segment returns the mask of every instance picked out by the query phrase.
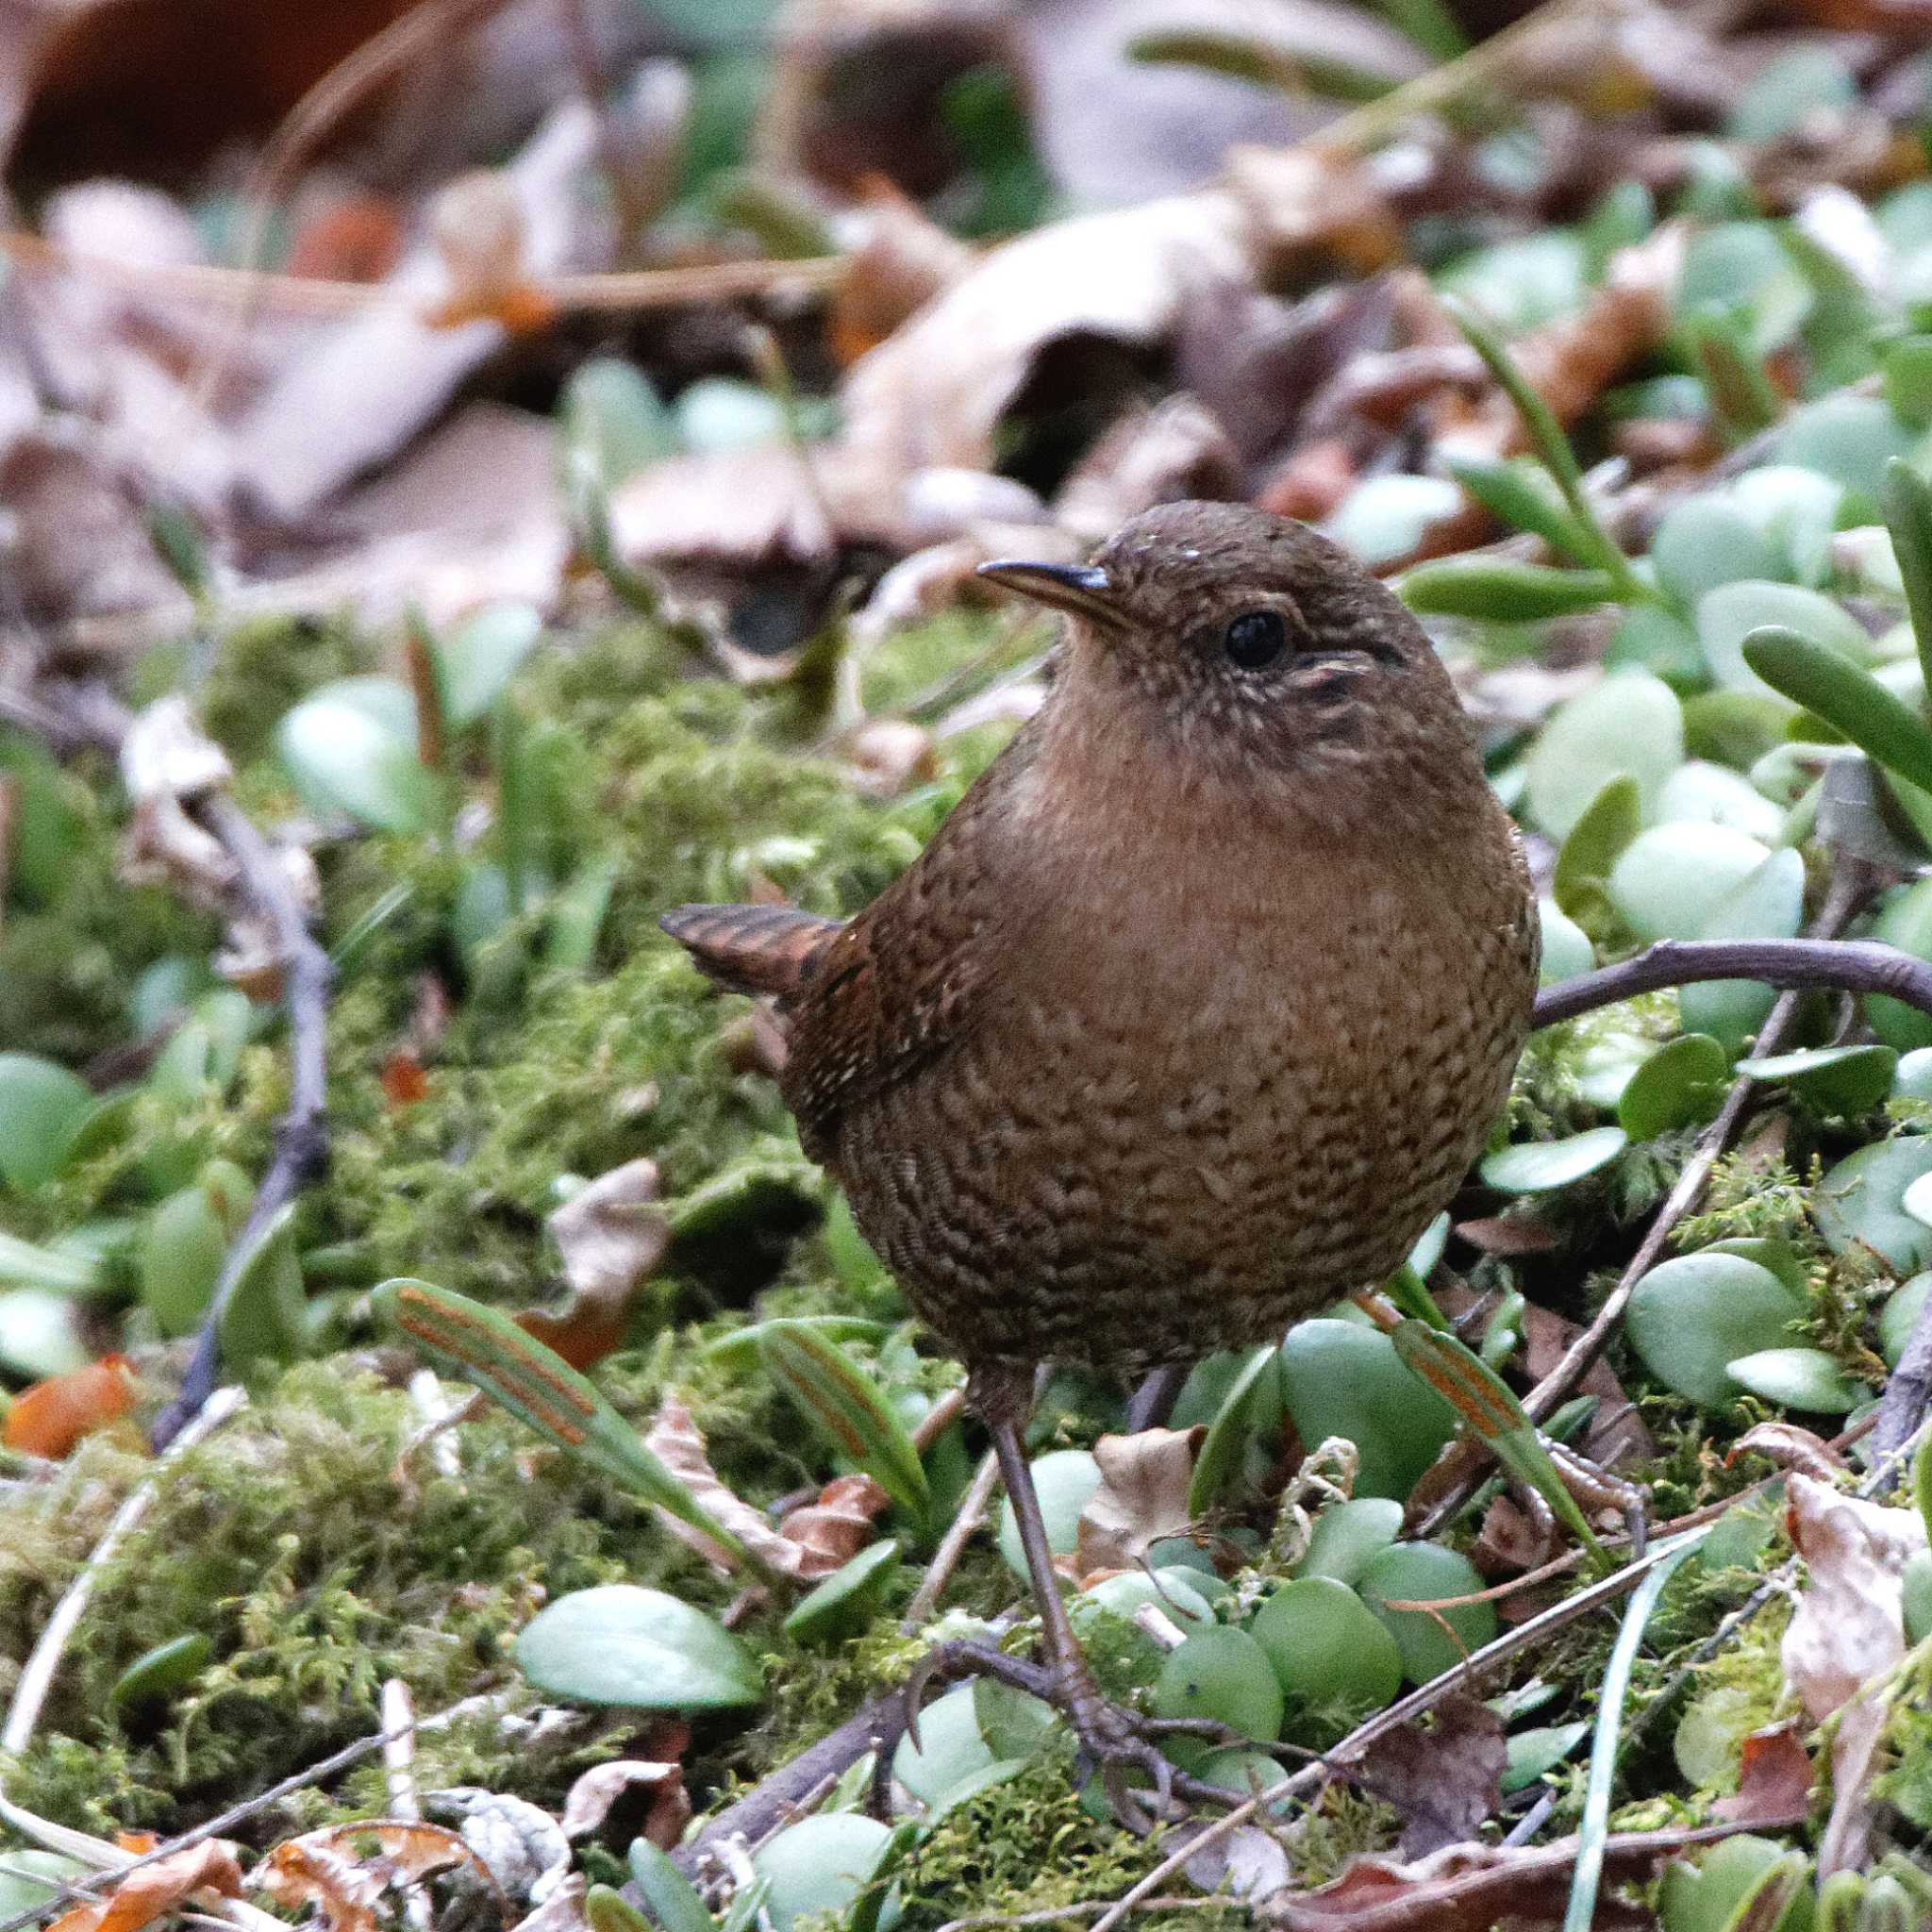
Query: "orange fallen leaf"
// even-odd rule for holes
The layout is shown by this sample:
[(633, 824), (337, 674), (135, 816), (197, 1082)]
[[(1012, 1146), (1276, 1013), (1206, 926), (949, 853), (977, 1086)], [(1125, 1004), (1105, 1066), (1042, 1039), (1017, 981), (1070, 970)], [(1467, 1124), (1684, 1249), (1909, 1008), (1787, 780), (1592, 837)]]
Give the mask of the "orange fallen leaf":
[(430, 1091), (429, 1078), (420, 1060), (412, 1051), (405, 1048), (391, 1053), (383, 1062), (380, 1078), (385, 1097), (391, 1110), (399, 1110), (426, 1099)]
[(0, 1446), (52, 1459), (65, 1458), (83, 1437), (127, 1413), (135, 1401), (136, 1388), (131, 1362), (123, 1355), (111, 1354), (82, 1368), (33, 1385), (17, 1397), (0, 1427)]
[(131, 1872), (107, 1899), (73, 1908), (56, 1921), (51, 1932), (136, 1932), (175, 1909), (196, 1892), (209, 1891), (230, 1897), (240, 1896), (243, 1878), (231, 1842), (212, 1839)]
[(268, 1854), (255, 1874), (256, 1883), (278, 1904), (291, 1907), (311, 1904), (324, 1932), (375, 1932), (376, 1902), (387, 1889), (405, 1887), (458, 1863), (473, 1865), (502, 1902), (496, 1879), (458, 1832), (415, 1821), (375, 1819), (325, 1827), (282, 1843)]

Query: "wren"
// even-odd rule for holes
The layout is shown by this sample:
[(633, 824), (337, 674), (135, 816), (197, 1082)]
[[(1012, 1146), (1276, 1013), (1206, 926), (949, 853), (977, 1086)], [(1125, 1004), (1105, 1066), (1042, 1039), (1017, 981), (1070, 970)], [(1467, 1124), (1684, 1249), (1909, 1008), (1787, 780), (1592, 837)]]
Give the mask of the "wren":
[(1279, 1338), (1290, 1323), (1390, 1274), (1453, 1193), (1506, 1100), (1538, 984), (1539, 922), (1520, 840), (1490, 787), (1449, 675), (1404, 605), (1338, 547), (1305, 526), (1240, 506), (1194, 501), (1158, 508), (1131, 521), (1086, 564), (989, 562), (981, 575), (1067, 614), (1049, 695), (904, 874), (850, 922), (774, 907), (682, 907), (662, 923), (720, 985), (773, 997), (790, 1044), (780, 1083), (807, 1151), (842, 1184), (858, 1224), (933, 1333), (963, 1361), (1016, 1511), (1061, 1699), (1084, 1745), (1102, 1764), (1155, 1766), (1149, 1725), (1100, 1699), (1069, 1628), (1023, 1445), (1036, 1366), (1058, 1361), (1130, 1374)]

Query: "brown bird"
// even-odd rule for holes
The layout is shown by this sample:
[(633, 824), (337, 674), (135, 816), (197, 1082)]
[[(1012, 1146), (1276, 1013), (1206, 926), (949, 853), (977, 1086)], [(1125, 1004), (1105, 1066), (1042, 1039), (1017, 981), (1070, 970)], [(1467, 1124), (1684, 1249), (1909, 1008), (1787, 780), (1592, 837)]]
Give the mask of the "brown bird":
[(1236, 505), (1181, 502), (1137, 517), (1085, 565), (987, 563), (980, 575), (1069, 615), (1050, 695), (901, 877), (849, 923), (774, 907), (682, 907), (662, 924), (724, 987), (774, 996), (791, 1042), (781, 1085), (808, 1152), (842, 1183), (859, 1224), (932, 1331), (968, 1366), (968, 1396), (990, 1428), (1023, 1539), (1062, 1705), (1098, 1762), (1158, 1768), (1147, 1724), (1104, 1701), (1087, 1671), (1063, 1608), (1022, 1441), (1036, 1366), (1049, 1360), (1132, 1373), (1278, 1338), (1291, 1322), (1389, 1274), (1452, 1194), (1505, 1102), (1536, 991), (1540, 929), (1520, 841), (1490, 788), (1448, 675), (1407, 608), (1344, 553), (1304, 526)]

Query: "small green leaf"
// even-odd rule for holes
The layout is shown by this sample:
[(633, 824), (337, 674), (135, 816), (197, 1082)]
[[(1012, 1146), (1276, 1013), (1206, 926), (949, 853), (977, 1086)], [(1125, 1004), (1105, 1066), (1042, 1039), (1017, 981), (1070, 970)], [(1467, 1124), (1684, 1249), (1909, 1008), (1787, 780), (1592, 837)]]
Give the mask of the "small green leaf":
[[(1031, 1469), (1051, 1551), (1056, 1555), (1072, 1555), (1076, 1546), (1079, 1516), (1102, 1480), (1098, 1465), (1089, 1451), (1071, 1449), (1050, 1452), (1033, 1460)], [(1025, 1581), (1028, 1574), (1010, 1497), (1002, 1503), (996, 1541), (1002, 1556), (1015, 1575)]]
[(767, 1373), (834, 1449), (865, 1470), (923, 1526), (927, 1526), (932, 1498), (919, 1454), (873, 1377), (819, 1328), (798, 1321), (779, 1320), (762, 1324), (757, 1347)]
[(1624, 1152), (1629, 1138), (1622, 1126), (1605, 1126), (1556, 1141), (1513, 1143), (1485, 1157), (1478, 1171), (1485, 1184), (1501, 1191), (1518, 1194), (1549, 1191), (1566, 1187), (1607, 1166)]
[(0, 1284), (64, 1295), (88, 1295), (101, 1284), (102, 1265), (92, 1257), (39, 1246), (0, 1229)]
[(1732, 1361), (1790, 1342), (1790, 1325), (1804, 1314), (1805, 1301), (1768, 1269), (1740, 1256), (1704, 1252), (1665, 1260), (1636, 1283), (1626, 1313), (1625, 1329), (1632, 1345), (1651, 1374), (1675, 1392), (1706, 1408), (1723, 1409), (1740, 1392), (1729, 1371)]
[(1695, 609), (1695, 627), (1709, 673), (1721, 686), (1772, 697), (1774, 689), (1751, 667), (1744, 655), (1744, 642), (1755, 631), (1774, 626), (1790, 631), (1836, 652), (1851, 664), (1863, 665), (1874, 658), (1872, 641), (1859, 624), (1839, 603), (1818, 591), (1798, 584), (1746, 579), (1726, 583), (1704, 594)]
[[(662, 1932), (662, 1928), (629, 1903), (618, 1890), (607, 1885), (592, 1885), (587, 1889), (584, 1900), (584, 1919), (593, 1932)], [(707, 1913), (702, 1924), (708, 1932), (712, 1924)]]
[[(887, 1324), (871, 1319), (852, 1316), (825, 1315), (784, 1318), (809, 1326), (833, 1342), (851, 1340), (872, 1342), (881, 1342), (891, 1331)], [(761, 1339), (770, 1324), (750, 1324), (706, 1345), (700, 1358), (734, 1368), (746, 1366), (757, 1358)]]
[[(1796, 935), (1802, 921), (1806, 869), (1800, 852), (1789, 848), (1774, 852), (1711, 907), (1695, 934), (1699, 939), (1787, 938)], [(1685, 1029), (1710, 1034), (1734, 1052), (1761, 1026), (1776, 998), (1773, 990), (1750, 981), (1717, 981), (1679, 989), (1680, 1012)]]
[(1284, 1707), (1283, 1690), (1268, 1654), (1250, 1633), (1229, 1626), (1216, 1626), (1191, 1634), (1166, 1657), (1149, 1696), (1149, 1707), (1158, 1718), (1215, 1720), (1257, 1741), (1272, 1741), (1279, 1736)]
[(1277, 1376), (1278, 1352), (1271, 1343), (1255, 1350), (1235, 1379), (1203, 1439), (1191, 1479), (1188, 1502), (1190, 1516), (1201, 1516), (1213, 1505), (1239, 1472), (1245, 1449), (1256, 1426), (1253, 1413), (1265, 1381), (1273, 1413), (1278, 1422), (1281, 1407)]
[(1580, 612), (1616, 600), (1624, 593), (1617, 582), (1602, 570), (1565, 570), (1507, 559), (1452, 558), (1417, 565), (1402, 576), (1398, 589), (1405, 602), (1419, 614), (1454, 616), (1501, 623), (1530, 622)]
[(1891, 1047), (1869, 1044), (1803, 1050), (1739, 1062), (1737, 1070), (1762, 1081), (1786, 1083), (1820, 1112), (1837, 1115), (1857, 1115), (1880, 1106), (1890, 1093), (1899, 1056)]
[(444, 721), (451, 729), (460, 728), (483, 717), (496, 704), (518, 669), (541, 637), (542, 619), (533, 605), (505, 601), (477, 610), (439, 643), (437, 650)]
[(1878, 1253), (1902, 1275), (1932, 1265), (1932, 1230), (1904, 1211), (1903, 1200), (1908, 1186), (1932, 1168), (1932, 1137), (1919, 1135), (1874, 1143), (1857, 1150), (1829, 1170), (1814, 1191), (1815, 1215), (1819, 1231), (1834, 1253), (1855, 1252), (1861, 1244)]
[(1654, 1140), (1666, 1133), (1713, 1119), (1720, 1109), (1728, 1082), (1729, 1059), (1722, 1044), (1711, 1036), (1691, 1032), (1672, 1041), (1644, 1061), (1624, 1088), (1618, 1101), (1618, 1121), (1633, 1142)]
[(431, 824), (436, 782), (418, 758), (414, 701), (406, 686), (391, 678), (359, 677), (326, 685), (289, 711), (276, 730), (277, 752), (293, 786), (310, 809), (330, 818), (346, 815), (383, 831), (419, 833)]
[(1724, 824), (1677, 821), (1652, 826), (1640, 834), (1619, 855), (1607, 885), (1607, 897), (1631, 932), (1647, 941), (1695, 937), (1727, 897), (1772, 855), (1765, 843)]
[(1848, 1379), (1836, 1360), (1822, 1349), (1792, 1345), (1766, 1349), (1734, 1358), (1727, 1365), (1727, 1374), (1744, 1390), (1781, 1406), (1815, 1413), (1845, 1414), (1870, 1392)]
[(1528, 1729), (1511, 1735), (1507, 1740), (1507, 1766), (1500, 1788), (1505, 1796), (1524, 1789), (1569, 1759), (1591, 1728), (1586, 1720), (1564, 1724)]
[(1767, 626), (1752, 631), (1741, 647), (1746, 664), (1767, 684), (1821, 718), (1888, 770), (1922, 789), (1932, 790), (1932, 728), (1874, 676), (1835, 650), (1784, 627)]
[(581, 1703), (648, 1709), (691, 1711), (739, 1707), (763, 1702), (764, 1673), (748, 1646), (707, 1614), (661, 1591), (617, 1583), (572, 1592), (540, 1610), (519, 1636), (515, 1648), (517, 1664), (530, 1683), (547, 1694)]
[(426, 1355), (482, 1390), (525, 1423), (653, 1504), (698, 1528), (731, 1555), (746, 1555), (739, 1540), (706, 1510), (591, 1382), (500, 1311), (416, 1279), (399, 1278), (383, 1283), (373, 1295), (378, 1314), (406, 1332)]
[(1309, 1543), (1297, 1571), (1298, 1575), (1330, 1577), (1354, 1589), (1372, 1556), (1395, 1542), (1400, 1533), (1403, 1518), (1402, 1503), (1389, 1497), (1357, 1497), (1330, 1507), (1317, 1519)]
[(1899, 567), (1922, 670), (1926, 674), (1926, 690), (1932, 690), (1932, 488), (1907, 462), (1895, 458), (1886, 468), (1882, 499), (1884, 514)]
[(1528, 758), (1527, 804), (1535, 824), (1557, 839), (1567, 837), (1611, 779), (1627, 774), (1640, 789), (1640, 817), (1648, 817), (1667, 777), (1684, 761), (1683, 708), (1675, 692), (1660, 679), (1642, 672), (1624, 672), (1609, 677), (1561, 707), (1545, 725)]
[(1551, 886), (1556, 905), (1586, 935), (1607, 930), (1616, 918), (1607, 894), (1607, 880), (1617, 858), (1641, 830), (1641, 797), (1637, 778), (1622, 774), (1608, 779), (1575, 822), (1560, 846)]
[(770, 1885), (765, 1906), (773, 1932), (792, 1932), (793, 1926), (808, 1919), (825, 1925), (843, 1922), (869, 1885), (894, 1834), (887, 1825), (855, 1812), (822, 1812), (800, 1819), (768, 1838), (752, 1857), (752, 1871)]
[(108, 1703), (114, 1709), (130, 1709), (155, 1703), (195, 1680), (214, 1654), (212, 1641), (206, 1632), (192, 1632), (159, 1644), (140, 1657), (124, 1671), (109, 1690)]
[(294, 1233), (296, 1204), (290, 1202), (275, 1214), (240, 1265), (220, 1320), (219, 1335), (223, 1365), (232, 1373), (246, 1374), (291, 1360), (300, 1353), (306, 1338), (306, 1297)]
[(25, 1380), (37, 1380), (81, 1368), (93, 1357), (81, 1333), (78, 1307), (72, 1295), (33, 1286), (0, 1293), (0, 1367)]
[[(1434, 1542), (1399, 1542), (1374, 1556), (1365, 1568), (1358, 1590), (1365, 1603), (1393, 1634), (1403, 1659), (1405, 1675), (1415, 1684), (1427, 1682), (1491, 1641), (1496, 1633), (1496, 1616), (1491, 1602), (1479, 1599), (1486, 1585), (1466, 1557)], [(1403, 1601), (1442, 1606), (1433, 1610), (1398, 1610), (1389, 1606)], [(1447, 1601), (1461, 1598), (1478, 1598), (1470, 1602)]]
[(1249, 1628), (1275, 1674), (1287, 1699), (1305, 1708), (1340, 1705), (1361, 1716), (1387, 1707), (1399, 1691), (1403, 1674), (1402, 1656), (1392, 1635), (1350, 1587), (1328, 1576), (1309, 1575), (1286, 1583), (1264, 1602)]
[(629, 1866), (645, 1903), (661, 1932), (717, 1932), (716, 1923), (695, 1890), (665, 1852), (641, 1837), (632, 1841), (628, 1856)]
[(876, 1609), (899, 1567), (899, 1543), (892, 1539), (869, 1545), (824, 1579), (799, 1602), (784, 1620), (785, 1634), (800, 1643), (813, 1644), (848, 1636), (862, 1628)]
[(1360, 1459), (1355, 1493), (1360, 1497), (1405, 1497), (1456, 1431), (1456, 1412), (1431, 1392), (1419, 1389), (1386, 1334), (1357, 1322), (1319, 1317), (1296, 1324), (1285, 1338), (1280, 1350), (1285, 1405), (1303, 1443), (1318, 1443), (1329, 1436), (1341, 1436), (1356, 1443)]
[(53, 1062), (30, 1054), (0, 1052), (0, 1177), (20, 1193), (32, 1191), (59, 1174), (84, 1120), (95, 1104), (93, 1094), (76, 1075)]

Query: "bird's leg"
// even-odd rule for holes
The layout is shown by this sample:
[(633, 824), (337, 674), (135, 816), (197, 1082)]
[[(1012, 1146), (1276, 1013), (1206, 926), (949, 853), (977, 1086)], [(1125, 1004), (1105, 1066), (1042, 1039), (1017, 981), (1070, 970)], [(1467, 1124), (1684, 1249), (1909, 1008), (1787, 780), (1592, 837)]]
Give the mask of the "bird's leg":
[(1152, 1777), (1160, 1807), (1170, 1792), (1193, 1800), (1227, 1803), (1228, 1792), (1179, 1774), (1151, 1740), (1157, 1735), (1181, 1731), (1230, 1740), (1223, 1725), (1188, 1720), (1151, 1720), (1107, 1699), (1093, 1679), (1068, 1617), (1022, 1435), (1030, 1399), (1030, 1382), (1017, 1374), (974, 1374), (969, 1386), (969, 1399), (989, 1427), (1009, 1499), (1045, 1635), (1050, 1680), (1045, 1695), (1066, 1716), (1081, 1746), (1100, 1771), (1118, 1813), (1129, 1824), (1144, 1823), (1144, 1814), (1126, 1790), (1125, 1772), (1137, 1768)]

